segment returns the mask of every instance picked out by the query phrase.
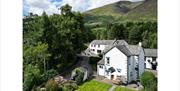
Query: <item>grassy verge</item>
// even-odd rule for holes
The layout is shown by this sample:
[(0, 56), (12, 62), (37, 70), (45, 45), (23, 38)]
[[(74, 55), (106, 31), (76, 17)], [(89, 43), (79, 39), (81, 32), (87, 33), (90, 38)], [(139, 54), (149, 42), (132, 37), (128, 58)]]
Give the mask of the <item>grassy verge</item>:
[(91, 80), (86, 82), (80, 86), (79, 87), (76, 91), (108, 91), (109, 88), (111, 88), (111, 85), (104, 83), (98, 82), (94, 80)]
[(115, 88), (114, 91), (134, 91), (136, 90), (132, 90), (124, 87), (122, 87), (119, 86)]

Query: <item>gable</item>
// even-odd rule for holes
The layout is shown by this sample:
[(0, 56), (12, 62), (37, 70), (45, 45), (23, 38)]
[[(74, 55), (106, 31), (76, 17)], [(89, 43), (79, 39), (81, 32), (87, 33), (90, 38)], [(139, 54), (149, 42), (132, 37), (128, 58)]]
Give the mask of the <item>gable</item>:
[(115, 45), (117, 46), (113, 46), (107, 50), (106, 50), (105, 54), (112, 50), (114, 48), (116, 48), (120, 51), (127, 56), (131, 56), (132, 54), (128, 48), (124, 45)]
[(116, 57), (120, 56), (124, 58), (127, 58), (127, 56), (117, 48), (115, 47), (114, 47), (106, 53), (105, 56), (106, 58), (106, 56), (111, 57)]

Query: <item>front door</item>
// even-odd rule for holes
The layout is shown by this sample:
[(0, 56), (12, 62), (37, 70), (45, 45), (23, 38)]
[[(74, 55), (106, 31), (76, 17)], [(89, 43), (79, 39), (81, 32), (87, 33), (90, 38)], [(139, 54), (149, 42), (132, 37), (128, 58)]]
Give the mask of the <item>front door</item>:
[(114, 78), (114, 75), (111, 75), (111, 80), (115, 79)]

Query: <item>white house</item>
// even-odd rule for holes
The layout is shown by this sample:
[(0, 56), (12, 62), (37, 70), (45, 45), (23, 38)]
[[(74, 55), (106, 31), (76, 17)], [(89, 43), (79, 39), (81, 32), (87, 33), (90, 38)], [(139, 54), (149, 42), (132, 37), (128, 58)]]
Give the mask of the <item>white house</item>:
[(120, 45), (127, 45), (129, 44), (125, 41), (123, 40), (94, 40), (90, 43), (89, 48), (90, 52), (95, 54), (98, 55), (98, 54), (102, 54), (105, 49), (110, 46), (113, 45), (119, 44)]
[[(137, 45), (136, 46), (124, 45), (117, 44), (112, 46), (108, 48), (106, 48), (106, 50), (104, 52), (103, 58), (98, 62), (97, 67), (97, 74), (101, 76), (103, 76), (109, 79), (114, 80), (118, 79), (123, 80), (125, 80), (126, 83), (129, 83), (133, 81), (136, 81), (140, 75), (144, 72), (144, 52), (142, 47)], [(136, 48), (138, 49), (133, 49)]]
[(157, 49), (144, 49), (145, 53), (145, 67), (146, 69), (157, 70), (157, 64), (158, 66), (157, 57)]

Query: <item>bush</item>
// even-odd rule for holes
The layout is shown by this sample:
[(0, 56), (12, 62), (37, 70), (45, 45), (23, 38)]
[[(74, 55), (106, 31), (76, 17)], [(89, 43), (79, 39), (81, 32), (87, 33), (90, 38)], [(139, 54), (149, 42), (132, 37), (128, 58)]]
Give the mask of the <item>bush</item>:
[(157, 91), (157, 82), (156, 78), (154, 74), (150, 72), (145, 72), (141, 75), (140, 80), (141, 83), (144, 87), (145, 91)]
[(48, 81), (47, 80), (52, 78), (57, 75), (58, 75), (58, 72), (56, 70), (52, 69), (49, 70), (48, 69), (44, 75), (44, 81)]
[(74, 82), (68, 82), (63, 84), (63, 89), (61, 90), (66, 91), (75, 91), (78, 87), (78, 85)]
[(76, 71), (77, 77), (76, 75), (75, 80), (77, 83), (78, 84), (82, 83), (84, 78), (84, 73), (81, 69), (77, 68), (75, 69)]
[(23, 81), (24, 79), (23, 84), (23, 91), (29, 91), (33, 89), (33, 87), (40, 85), (42, 82), (42, 80), (40, 79), (42, 79), (40, 71), (37, 67), (38, 66), (27, 65), (24, 71), (24, 76), (23, 74), (24, 78)]
[(53, 81), (55, 80), (50, 80), (46, 83), (45, 88), (46, 86), (46, 91), (59, 91), (59, 88), (57, 82)]

